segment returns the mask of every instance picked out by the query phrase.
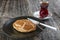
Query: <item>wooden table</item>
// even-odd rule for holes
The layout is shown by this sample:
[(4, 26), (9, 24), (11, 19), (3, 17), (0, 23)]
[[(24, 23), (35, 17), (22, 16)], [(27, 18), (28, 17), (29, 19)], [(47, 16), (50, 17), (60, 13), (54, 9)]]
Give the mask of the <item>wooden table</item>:
[[(11, 18), (22, 16), (28, 16), (26, 15), (32, 16), (33, 12), (40, 10), (39, 9), (39, 5), (40, 7), (39, 2), (41, 0), (34, 0), (36, 1), (32, 0), (0, 0), (0, 40), (15, 40), (17, 39), (12, 39), (3, 34), (1, 29), (4, 23)], [(18, 40), (60, 40), (60, 31), (59, 30), (57, 31), (52, 30), (52, 29), (45, 28), (40, 34), (32, 38), (20, 39)], [(45, 21), (46, 24), (56, 27), (60, 29), (60, 18), (57, 14), (53, 12), (53, 14), (52, 18), (51, 18), (47, 21)]]

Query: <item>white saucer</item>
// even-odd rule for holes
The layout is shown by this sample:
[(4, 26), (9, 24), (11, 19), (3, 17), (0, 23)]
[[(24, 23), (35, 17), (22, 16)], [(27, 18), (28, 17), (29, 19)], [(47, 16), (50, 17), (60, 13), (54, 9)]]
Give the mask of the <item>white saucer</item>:
[[(33, 16), (37, 18), (41, 19), (39, 13), (39, 11), (37, 11), (33, 13)], [(51, 18), (52, 14), (53, 13), (49, 12), (48, 16), (44, 18), (43, 19), (43, 20)]]

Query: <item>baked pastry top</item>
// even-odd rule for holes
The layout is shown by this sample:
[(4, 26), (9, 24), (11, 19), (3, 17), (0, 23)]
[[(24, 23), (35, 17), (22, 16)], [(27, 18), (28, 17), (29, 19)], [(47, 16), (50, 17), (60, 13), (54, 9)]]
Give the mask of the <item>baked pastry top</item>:
[(20, 32), (29, 32), (37, 30), (36, 29), (36, 25), (29, 20), (27, 19), (22, 19), (20, 20), (16, 20), (13, 24), (13, 28)]

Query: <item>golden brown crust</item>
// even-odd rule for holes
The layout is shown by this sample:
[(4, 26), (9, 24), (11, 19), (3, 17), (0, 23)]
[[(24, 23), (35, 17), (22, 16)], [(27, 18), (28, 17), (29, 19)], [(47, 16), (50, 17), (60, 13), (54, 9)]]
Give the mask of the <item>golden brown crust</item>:
[(16, 20), (13, 24), (13, 28), (17, 30), (17, 31), (24, 32), (28, 32), (36, 30), (36, 25), (29, 20), (25, 19), (20, 19), (22, 20)]

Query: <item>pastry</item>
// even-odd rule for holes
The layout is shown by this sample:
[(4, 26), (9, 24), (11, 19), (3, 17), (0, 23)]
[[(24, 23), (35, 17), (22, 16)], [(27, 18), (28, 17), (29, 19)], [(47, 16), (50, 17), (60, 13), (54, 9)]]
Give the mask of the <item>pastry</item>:
[(20, 32), (29, 32), (37, 30), (36, 29), (36, 25), (29, 20), (27, 19), (22, 19), (20, 20), (16, 20), (13, 24), (13, 28)]

